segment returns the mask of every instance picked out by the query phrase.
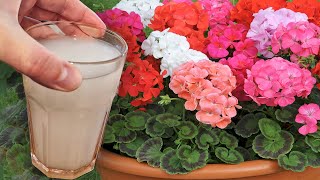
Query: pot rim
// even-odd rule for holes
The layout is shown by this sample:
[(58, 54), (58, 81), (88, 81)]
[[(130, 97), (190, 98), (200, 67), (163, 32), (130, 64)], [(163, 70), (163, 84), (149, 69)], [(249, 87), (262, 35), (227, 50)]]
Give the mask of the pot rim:
[(247, 161), (236, 165), (222, 164), (209, 164), (202, 168), (191, 172), (191, 173), (180, 175), (170, 175), (165, 172), (159, 168), (154, 168), (145, 163), (139, 163), (136, 159), (123, 156), (109, 151), (105, 149), (101, 148), (100, 152), (97, 159), (97, 165), (102, 169), (109, 169), (123, 173), (136, 175), (139, 176), (169, 179), (220, 179), (241, 178), (259, 176), (277, 173), (285, 170), (279, 167), (277, 161), (269, 160), (259, 160)]

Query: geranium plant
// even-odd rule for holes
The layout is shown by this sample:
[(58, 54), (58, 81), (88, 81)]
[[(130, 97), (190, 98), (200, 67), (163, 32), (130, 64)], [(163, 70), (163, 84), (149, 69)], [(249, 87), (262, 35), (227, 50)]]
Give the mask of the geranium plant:
[(106, 129), (103, 147), (118, 153), (135, 158), (140, 162), (145, 162), (154, 167), (159, 167), (170, 174), (183, 174), (212, 163), (238, 164), (244, 161), (259, 159), (269, 159), (278, 161), (279, 165), (285, 169), (295, 171), (303, 171), (307, 166), (320, 167), (320, 107), (319, 77), (320, 73), (319, 53), (320, 39), (320, 2), (316, 0), (295, 0), (291, 1), (279, 0), (240, 0), (235, 6), (231, 1), (211, 0), (166, 0), (162, 2), (158, 0), (121, 0), (115, 7), (98, 13), (99, 17), (104, 21), (108, 28), (117, 32), (127, 41), (129, 48), (127, 60), (121, 79), (118, 96), (115, 98)]

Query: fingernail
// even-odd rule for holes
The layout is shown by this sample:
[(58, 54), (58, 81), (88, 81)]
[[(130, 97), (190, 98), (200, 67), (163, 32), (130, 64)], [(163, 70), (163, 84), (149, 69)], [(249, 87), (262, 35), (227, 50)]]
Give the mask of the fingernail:
[(55, 84), (55, 88), (62, 91), (72, 91), (76, 89), (81, 85), (82, 79), (81, 75), (78, 69), (75, 67), (69, 64), (66, 64), (63, 69), (60, 75)]

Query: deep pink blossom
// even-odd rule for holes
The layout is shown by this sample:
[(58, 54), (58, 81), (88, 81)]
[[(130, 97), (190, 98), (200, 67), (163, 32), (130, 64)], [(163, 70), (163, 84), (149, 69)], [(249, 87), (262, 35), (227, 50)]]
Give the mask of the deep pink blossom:
[(310, 103), (312, 104), (305, 104), (299, 108), (299, 112), (296, 117), (295, 120), (297, 123), (304, 124), (300, 129), (299, 127), (299, 133), (303, 135), (306, 135), (310, 133), (314, 133), (318, 130), (317, 121), (319, 121), (320, 119), (320, 108), (318, 104)]

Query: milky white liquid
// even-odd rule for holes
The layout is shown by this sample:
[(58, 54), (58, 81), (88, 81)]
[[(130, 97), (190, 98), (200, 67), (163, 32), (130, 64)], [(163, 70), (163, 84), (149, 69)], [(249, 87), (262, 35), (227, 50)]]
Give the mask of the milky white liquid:
[[(46, 88), (34, 82), (29, 78), (24, 76), (24, 85), (28, 103), (29, 113), (30, 131), (33, 141), (31, 145), (37, 159), (48, 168), (67, 170), (76, 170), (90, 164), (94, 159), (96, 155), (96, 148), (100, 146), (99, 142), (106, 114), (110, 109), (115, 94), (118, 86), (124, 61), (124, 56), (121, 61), (109, 61), (113, 63), (107, 63), (90, 65), (73, 63), (80, 69), (84, 78), (80, 88), (72, 92), (60, 92)], [(74, 62), (106, 61), (117, 57), (121, 54), (115, 47), (110, 44), (100, 40), (88, 39), (76, 39), (68, 37), (59, 37), (58, 39), (44, 40), (40, 41), (44, 46), (62, 58)]]

